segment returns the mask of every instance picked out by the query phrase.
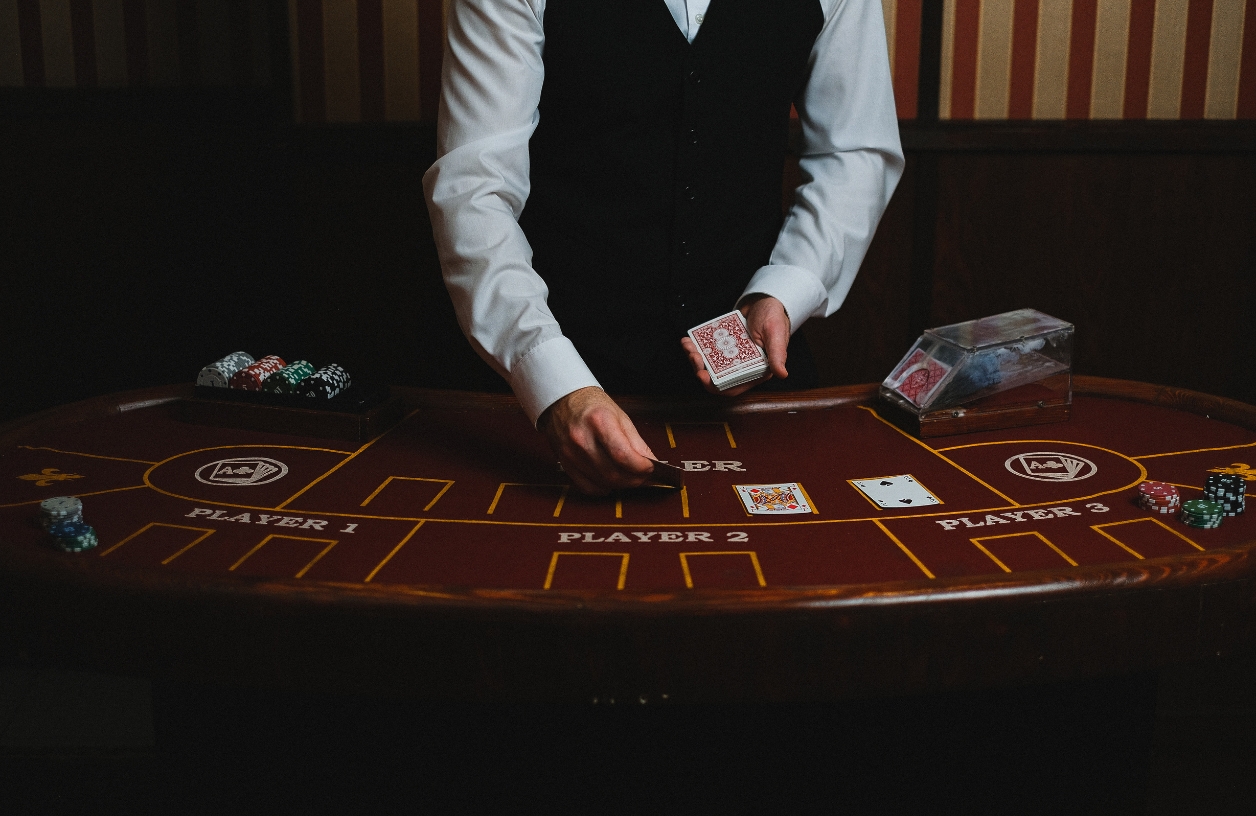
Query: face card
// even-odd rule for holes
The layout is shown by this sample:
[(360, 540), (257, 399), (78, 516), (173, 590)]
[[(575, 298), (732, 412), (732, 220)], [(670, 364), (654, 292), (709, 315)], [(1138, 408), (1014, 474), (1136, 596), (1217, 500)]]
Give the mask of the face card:
[(943, 503), (911, 475), (898, 475), (871, 479), (851, 480), (851, 484), (859, 490), (877, 506), (883, 509), (936, 506)]
[(739, 311), (735, 310), (691, 329), (688, 334), (700, 351), (712, 377), (721, 377), (734, 369), (765, 361), (763, 351), (749, 339), (744, 318)]
[(760, 485), (734, 485), (735, 489), (747, 512), (756, 515), (802, 514), (815, 512), (805, 492), (799, 483), (781, 483)]
[(884, 384), (919, 407), (925, 403), (950, 371), (951, 367), (929, 356), (922, 349), (915, 349), (887, 379)]

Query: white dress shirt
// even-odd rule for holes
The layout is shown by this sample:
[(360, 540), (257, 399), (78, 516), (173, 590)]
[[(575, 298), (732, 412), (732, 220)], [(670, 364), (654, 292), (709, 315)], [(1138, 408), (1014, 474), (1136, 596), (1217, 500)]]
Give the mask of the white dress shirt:
[[(443, 274), (461, 327), (478, 353), (507, 379), (533, 424), (548, 406), (575, 389), (599, 385), (547, 307), (547, 285), (531, 266), (532, 251), (517, 221), (530, 192), (528, 142), (538, 123), (542, 85), (545, 0), (452, 0), (448, 12), (448, 41), (444, 59), (438, 127), (438, 159), (423, 177)], [(825, 21), (810, 53), (810, 77), (797, 106), (802, 128), (801, 184), (767, 265), (754, 274), (742, 296), (760, 292), (781, 300), (795, 330), (810, 317), (831, 315), (845, 299), (903, 169), (880, 0), (821, 0)], [(649, 0), (666, 3), (678, 27), (692, 43), (711, 0)]]

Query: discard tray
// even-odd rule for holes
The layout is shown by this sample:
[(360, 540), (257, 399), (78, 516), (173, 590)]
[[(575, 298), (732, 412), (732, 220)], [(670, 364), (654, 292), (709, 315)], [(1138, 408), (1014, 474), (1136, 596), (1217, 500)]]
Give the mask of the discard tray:
[(988, 396), (964, 405), (920, 413), (902, 409), (897, 403), (883, 400), (880, 406), (889, 421), (920, 439), (975, 432), (1053, 423), (1067, 421), (1071, 415), (1071, 372), (1065, 372), (1042, 380)]
[(378, 435), (397, 423), (405, 413), (402, 399), (391, 394), (386, 385), (355, 384), (336, 397), (326, 400), (296, 395), (284, 395), (195, 385), (192, 398), (183, 400), (180, 413), (182, 420), (198, 424), (364, 442)]

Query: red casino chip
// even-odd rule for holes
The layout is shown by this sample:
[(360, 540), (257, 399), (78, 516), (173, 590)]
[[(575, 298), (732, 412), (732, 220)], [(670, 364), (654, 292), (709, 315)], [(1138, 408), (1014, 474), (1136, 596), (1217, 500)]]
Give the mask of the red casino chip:
[(286, 365), (283, 359), (274, 355), (269, 355), (235, 373), (229, 381), (229, 388), (252, 391), (260, 391), (263, 383), (269, 376), (281, 370)]

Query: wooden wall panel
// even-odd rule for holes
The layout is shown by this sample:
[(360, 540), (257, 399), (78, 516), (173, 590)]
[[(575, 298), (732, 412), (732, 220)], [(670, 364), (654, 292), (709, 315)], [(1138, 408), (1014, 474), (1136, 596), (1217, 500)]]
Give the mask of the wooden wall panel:
[(876, 235), (857, 277), (842, 307), (829, 318), (808, 321), (802, 329), (814, 353), (820, 384), (827, 385), (881, 381), (902, 357), (915, 337), (911, 324), (913, 226), (916, 215), (918, 161), (909, 160), (906, 171), (878, 227)]
[(930, 325), (939, 325), (1029, 306), (1077, 324), (1075, 367), (1078, 372), (1166, 383), (1256, 401), (1256, 371), (1242, 331), (1256, 322), (1256, 233), (1250, 226), (1256, 208), (1256, 154), (1092, 154), (976, 153), (939, 156), (936, 247)]

